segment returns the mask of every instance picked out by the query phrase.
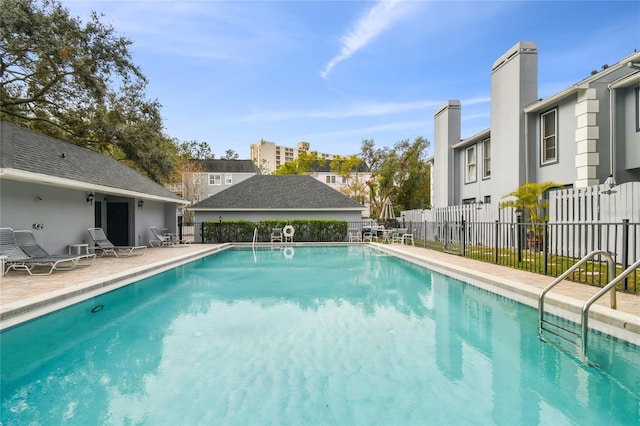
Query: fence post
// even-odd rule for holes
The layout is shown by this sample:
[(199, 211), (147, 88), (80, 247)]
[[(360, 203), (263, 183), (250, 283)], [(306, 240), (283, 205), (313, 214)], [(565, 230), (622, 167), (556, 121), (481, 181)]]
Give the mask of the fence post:
[(462, 255), (464, 258), (466, 251), (466, 223), (464, 219), (464, 216), (462, 216), (461, 226), (462, 228)]
[(522, 215), (517, 215), (516, 231), (517, 235), (517, 240), (516, 238), (517, 246), (517, 257), (518, 263), (522, 263)]
[[(629, 225), (630, 219), (623, 219), (622, 236), (622, 240), (621, 255), (622, 257), (621, 262), (621, 266), (622, 272), (626, 270), (628, 266), (628, 259), (629, 237)], [(626, 291), (628, 288), (628, 279), (626, 276), (623, 280), (622, 285), (623, 290)]]
[(548, 239), (547, 230), (547, 222), (548, 221), (544, 220), (543, 225), (543, 235), (542, 239), (543, 249), (543, 275), (547, 275), (548, 265), (548, 258), (547, 237)]
[(426, 248), (427, 246), (427, 222), (426, 220), (422, 222), (424, 227), (423, 230), (423, 247)]
[(498, 265), (499, 257), (499, 247), (498, 249), (499, 243), (499, 234), (498, 236), (499, 230), (499, 220), (495, 220), (494, 233), (495, 237), (494, 238), (494, 263)]
[(201, 225), (201, 239), (203, 244), (206, 243), (205, 240), (205, 226), (206, 222), (202, 222)]
[(183, 239), (183, 216), (178, 216), (178, 237), (179, 241), (182, 241)]

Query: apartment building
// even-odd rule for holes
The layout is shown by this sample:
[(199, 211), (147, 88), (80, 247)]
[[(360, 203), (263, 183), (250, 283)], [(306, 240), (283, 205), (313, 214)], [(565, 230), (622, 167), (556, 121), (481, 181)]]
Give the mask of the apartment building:
[(432, 207), (443, 207), (475, 203), (498, 204), (504, 195), (515, 190), (523, 183), (553, 181), (574, 188), (603, 184), (607, 179), (619, 183), (640, 181), (640, 53), (635, 52), (614, 64), (605, 66), (568, 88), (545, 99), (538, 97), (538, 49), (534, 42), (524, 41), (516, 44), (495, 61), (491, 70), (491, 111), (490, 128), (466, 138), (461, 137), (462, 106), (459, 100), (450, 100), (437, 110), (434, 117), (434, 156), (429, 160), (432, 165)]
[[(262, 140), (254, 144), (250, 145), (251, 160), (260, 170), (264, 174), (271, 174), (281, 165), (294, 160), (298, 158), (300, 152), (310, 152), (310, 142), (299, 142), (296, 148), (288, 147), (277, 145), (273, 142)], [(331, 161), (338, 156), (334, 154), (318, 153), (321, 158)]]

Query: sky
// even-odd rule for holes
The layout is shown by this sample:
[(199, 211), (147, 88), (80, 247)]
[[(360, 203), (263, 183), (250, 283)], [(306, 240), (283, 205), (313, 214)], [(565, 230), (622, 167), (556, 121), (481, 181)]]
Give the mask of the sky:
[(312, 151), (344, 155), (359, 154), (362, 140), (374, 139), (376, 147), (392, 147), (396, 142), (422, 137), (433, 142), (433, 115), (448, 100), (462, 101), (462, 138), (467, 138), (490, 127), (491, 64), (519, 41), (534, 41), (538, 46), (538, 95), (542, 99), (572, 86), (606, 64), (614, 64), (640, 48), (640, 1), (386, 1), (268, 1), (62, 0), (62, 4), (85, 22), (92, 10), (102, 14), (101, 21), (113, 25), (117, 33), (130, 39), (133, 59), (148, 79), (147, 97), (159, 100), (166, 135), (181, 141), (207, 142), (218, 159), (229, 149), (236, 151), (241, 159), (249, 159), (250, 145), (262, 139), (295, 148), (300, 141), (309, 142)]

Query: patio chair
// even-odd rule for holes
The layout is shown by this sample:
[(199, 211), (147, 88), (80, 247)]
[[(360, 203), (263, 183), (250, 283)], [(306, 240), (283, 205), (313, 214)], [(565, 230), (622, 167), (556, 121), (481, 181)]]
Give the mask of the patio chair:
[(115, 246), (108, 240), (102, 228), (89, 228), (88, 231), (91, 238), (94, 244), (94, 251), (99, 251), (101, 256), (108, 254), (113, 254), (116, 258), (120, 255), (126, 256), (141, 255), (145, 253), (147, 247), (146, 245), (140, 246)]
[(270, 241), (271, 243), (276, 242), (282, 242), (283, 240), (282, 229), (280, 228), (273, 228), (271, 233), (270, 236)]
[(20, 249), (30, 257), (35, 258), (43, 258), (47, 257), (52, 258), (56, 258), (62, 260), (68, 259), (75, 260), (76, 266), (88, 266), (92, 265), (96, 257), (95, 253), (75, 254), (57, 254), (51, 255), (37, 243), (32, 231), (28, 230), (14, 230), (14, 235)]
[[(17, 242), (13, 228), (0, 228), (0, 254), (3, 258), (3, 274), (12, 269), (18, 271), (20, 270), (25, 271), (31, 275), (49, 275), (55, 270), (70, 270), (76, 267), (76, 261), (72, 258), (62, 258), (50, 256), (31, 257), (20, 248)], [(45, 268), (40, 272), (36, 272), (36, 268)]]
[(154, 243), (160, 246), (173, 246), (186, 245), (190, 243), (189, 241), (185, 240), (179, 240), (175, 234), (162, 231), (158, 227), (154, 226), (150, 226), (151, 231), (154, 237), (154, 238), (149, 241), (149, 245), (154, 248)]
[(402, 239), (402, 244), (408, 244), (409, 240), (411, 243), (411, 245), (415, 246), (414, 237), (413, 233), (409, 233), (407, 232), (403, 234), (402, 233), (401, 241)]
[(371, 229), (368, 229), (367, 231), (366, 229), (362, 236), (362, 241), (364, 242), (366, 241), (373, 242), (376, 240), (377, 236), (377, 232)]
[(394, 228), (393, 232), (392, 233), (391, 239), (393, 243), (403, 243), (403, 235), (408, 232), (408, 228)]
[(359, 229), (354, 228), (350, 228), (348, 232), (349, 232), (349, 242), (362, 242), (362, 234)]

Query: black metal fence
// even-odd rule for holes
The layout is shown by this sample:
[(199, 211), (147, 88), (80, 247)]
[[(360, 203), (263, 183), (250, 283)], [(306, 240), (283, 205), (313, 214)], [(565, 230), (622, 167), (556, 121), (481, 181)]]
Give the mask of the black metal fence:
[[(616, 276), (640, 257), (640, 223), (631, 223), (627, 220), (617, 223), (539, 223), (467, 222), (463, 220), (456, 222), (426, 222), (418, 224), (412, 224), (410, 228), (417, 240), (425, 247), (456, 254), (474, 259), (512, 267), (551, 276), (559, 276), (592, 251), (603, 250), (611, 254), (617, 265)], [(607, 268), (605, 259), (597, 256), (572, 275), (571, 280), (592, 285), (603, 286), (607, 284)], [(637, 271), (622, 282), (620, 290), (638, 294), (640, 290), (640, 272)]]
[[(617, 223), (526, 223), (486, 222), (467, 222), (463, 220), (454, 222), (410, 222), (399, 221), (385, 224), (385, 228), (407, 228), (406, 232), (414, 234), (415, 245), (459, 255), (473, 259), (551, 276), (559, 276), (593, 250), (605, 250), (611, 254), (617, 265), (616, 276), (640, 257), (640, 223), (631, 223), (627, 220)], [(211, 235), (218, 235), (226, 241), (239, 242), (252, 242), (254, 229), (258, 229), (256, 242), (269, 242), (271, 229), (260, 222), (244, 230), (223, 229), (225, 222), (219, 224), (205, 223), (182, 224), (180, 238), (199, 243), (223, 242), (211, 240)], [(295, 242), (349, 242), (349, 233), (354, 231), (361, 234), (377, 230), (382, 242), (381, 228), (376, 222), (368, 221), (345, 222), (331, 230), (324, 230), (307, 227), (296, 230)], [(605, 260), (597, 256), (570, 277), (574, 281), (596, 286), (606, 286), (608, 273)], [(636, 294), (640, 293), (640, 271), (637, 271), (622, 282), (620, 290)], [(210, 227), (220, 227), (218, 233)]]

